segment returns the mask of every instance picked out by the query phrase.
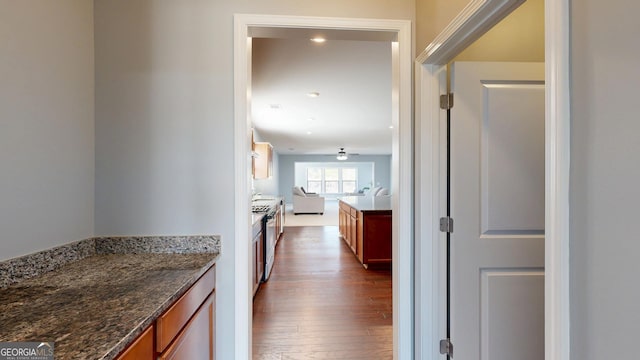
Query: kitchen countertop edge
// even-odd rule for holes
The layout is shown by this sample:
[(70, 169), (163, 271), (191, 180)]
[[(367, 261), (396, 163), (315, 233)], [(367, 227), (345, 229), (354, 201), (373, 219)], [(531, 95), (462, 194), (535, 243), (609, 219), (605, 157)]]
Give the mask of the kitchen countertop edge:
[(184, 295), (191, 286), (196, 283), (199, 278), (215, 265), (220, 253), (216, 254), (212, 253), (213, 259), (206, 264), (196, 272), (193, 275), (193, 276), (171, 295), (151, 314), (143, 321), (133, 329), (120, 341), (105, 354), (100, 360), (111, 360), (115, 359), (129, 346), (152, 324), (183, 295)]

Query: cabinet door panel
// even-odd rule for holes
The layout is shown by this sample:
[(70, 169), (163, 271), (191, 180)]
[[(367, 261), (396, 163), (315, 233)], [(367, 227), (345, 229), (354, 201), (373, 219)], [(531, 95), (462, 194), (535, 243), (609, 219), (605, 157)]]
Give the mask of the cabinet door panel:
[(215, 338), (215, 292), (213, 292), (179, 335), (171, 346), (162, 354), (157, 358), (161, 360), (214, 360)]
[(156, 323), (157, 328), (156, 341), (156, 346), (157, 352), (162, 352), (175, 337), (184, 326), (194, 313), (215, 287), (215, 266), (213, 266), (178, 300), (162, 315), (158, 319)]
[(155, 352), (153, 346), (153, 325), (147, 329), (136, 339), (134, 343), (129, 346), (116, 360), (153, 360)]

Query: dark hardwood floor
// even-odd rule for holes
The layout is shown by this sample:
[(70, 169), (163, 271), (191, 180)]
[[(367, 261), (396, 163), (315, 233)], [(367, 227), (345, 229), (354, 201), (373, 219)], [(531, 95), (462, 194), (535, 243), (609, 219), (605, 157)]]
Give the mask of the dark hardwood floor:
[(365, 270), (339, 236), (337, 226), (321, 227), (287, 227), (277, 247), (275, 264), (268, 282), (263, 283), (254, 300), (253, 321), (253, 359), (392, 359), (392, 301), (391, 272), (387, 270)]

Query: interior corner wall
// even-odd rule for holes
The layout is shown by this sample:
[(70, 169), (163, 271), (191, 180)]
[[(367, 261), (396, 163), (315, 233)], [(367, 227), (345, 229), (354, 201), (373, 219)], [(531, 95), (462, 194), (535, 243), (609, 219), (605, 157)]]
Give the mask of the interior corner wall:
[(303, 2), (295, 0), (175, 1), (141, 0), (95, 0), (94, 4), (96, 67), (96, 229), (97, 235), (176, 234), (192, 234), (213, 233), (222, 235), (222, 254), (217, 264), (216, 328), (225, 330), (217, 333), (216, 359), (235, 359), (235, 285), (235, 270), (234, 197), (237, 191), (234, 176), (234, 72), (233, 15), (237, 13), (414, 20), (415, 0), (370, 0)]
[(571, 358), (575, 360), (634, 359), (638, 357), (637, 345), (640, 332), (640, 288), (637, 284), (640, 277), (640, 245), (636, 228), (640, 195), (640, 162), (636, 159), (640, 149), (640, 123), (637, 118), (637, 89), (640, 82), (640, 50), (637, 37), (640, 32), (637, 16), (640, 11), (640, 3), (618, 0), (603, 2), (599, 0), (571, 0), (571, 113), (570, 244)]
[(93, 236), (94, 230), (94, 75), (93, 4), (89, 0), (27, 1), (0, 0), (0, 174), (0, 261), (47, 249)]

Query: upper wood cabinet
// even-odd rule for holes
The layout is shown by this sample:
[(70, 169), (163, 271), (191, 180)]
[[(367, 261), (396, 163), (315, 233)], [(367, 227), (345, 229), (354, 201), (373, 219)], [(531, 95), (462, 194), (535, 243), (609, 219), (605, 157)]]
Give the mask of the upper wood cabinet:
[(253, 157), (253, 167), (254, 179), (265, 179), (273, 177), (273, 148), (271, 144), (267, 142), (254, 142), (254, 151), (256, 156)]

